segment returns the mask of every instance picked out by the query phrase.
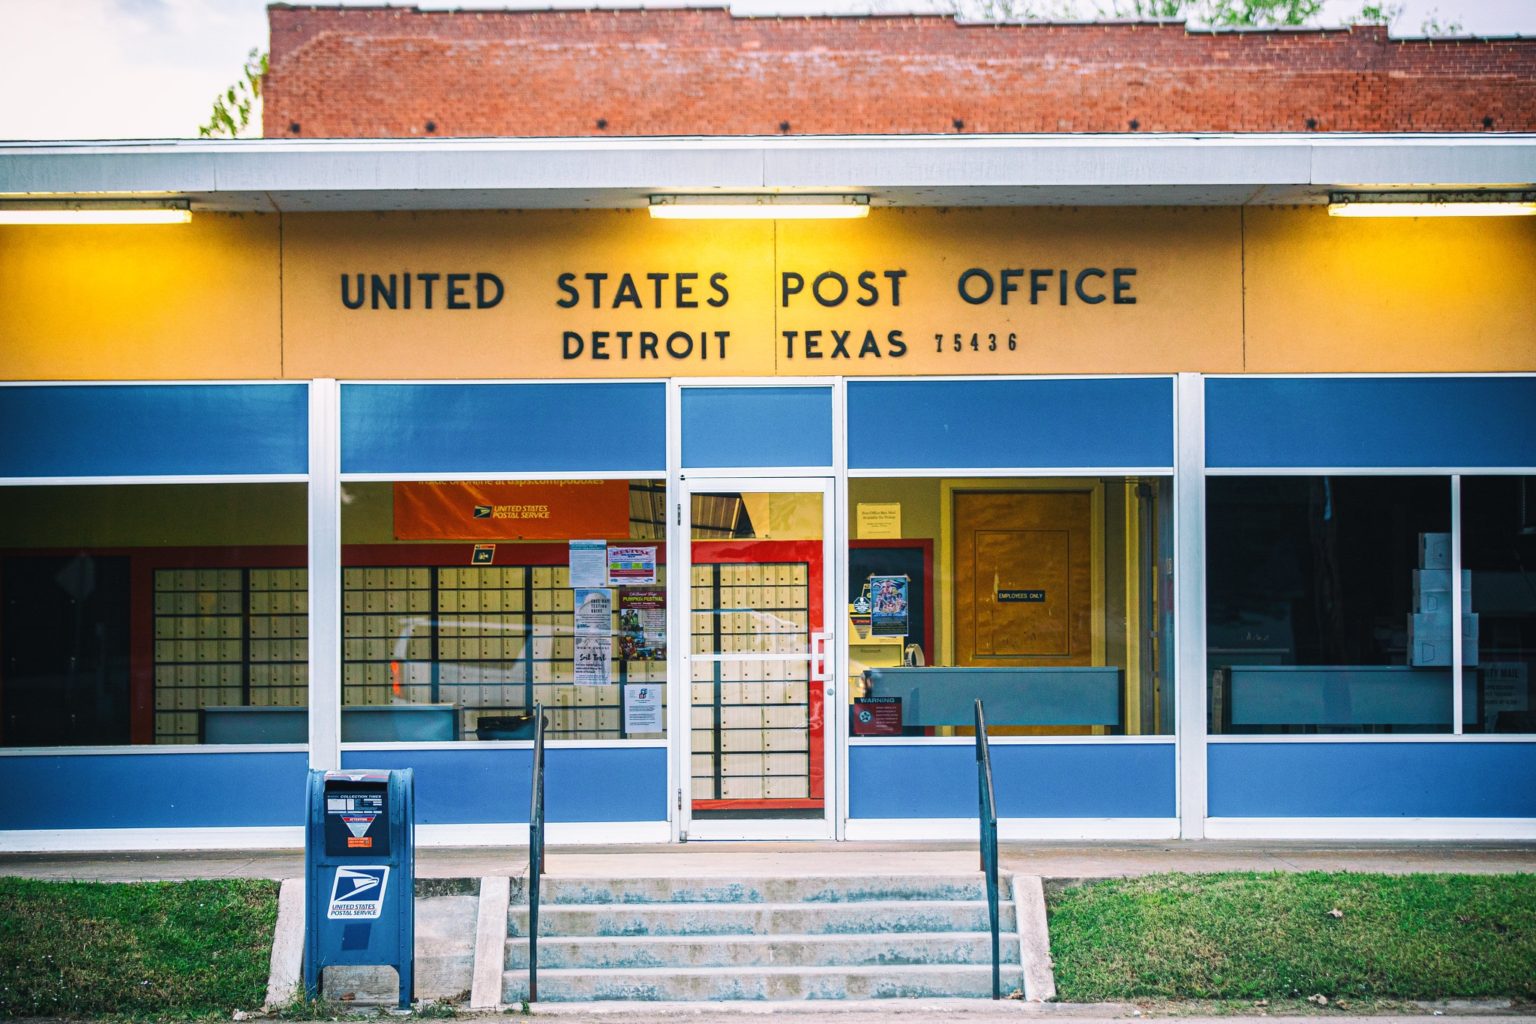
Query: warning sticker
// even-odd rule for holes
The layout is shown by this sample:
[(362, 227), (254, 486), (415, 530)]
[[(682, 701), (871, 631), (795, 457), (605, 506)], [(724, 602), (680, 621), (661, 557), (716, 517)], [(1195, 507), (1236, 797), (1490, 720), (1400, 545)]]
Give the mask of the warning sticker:
[(390, 868), (385, 865), (373, 866), (353, 866), (339, 867), (336, 872), (327, 914), (328, 919), (376, 919), (381, 916)]
[(373, 823), (377, 816), (376, 814), (342, 814), (341, 819), (354, 838), (364, 836)]

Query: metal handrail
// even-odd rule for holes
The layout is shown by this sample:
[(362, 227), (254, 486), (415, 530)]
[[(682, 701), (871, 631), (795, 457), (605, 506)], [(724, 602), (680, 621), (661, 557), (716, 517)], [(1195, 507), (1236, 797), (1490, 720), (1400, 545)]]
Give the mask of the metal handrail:
[(976, 758), (978, 770), (981, 869), (985, 875), (992, 942), (992, 999), (1001, 999), (1000, 945), (1000, 920), (997, 841), (997, 819), (991, 762), (982, 701), (977, 698), (974, 703), (976, 746)]
[(544, 755), (545, 717), (540, 703), (534, 703), (534, 737), (529, 834), (529, 861), (528, 884), (529, 920), (529, 1002), (537, 1002), (537, 941), (539, 930), (540, 883), (544, 867), (544, 826), (545, 820), (544, 779)]

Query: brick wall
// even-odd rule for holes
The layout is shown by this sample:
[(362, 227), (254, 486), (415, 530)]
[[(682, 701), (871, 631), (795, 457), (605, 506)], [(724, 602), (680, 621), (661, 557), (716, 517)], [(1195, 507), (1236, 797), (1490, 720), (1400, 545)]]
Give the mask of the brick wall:
[(1181, 24), (963, 25), (943, 16), (740, 18), (721, 8), (584, 11), (420, 11), (409, 8), (270, 7), (271, 59), (263, 103), (266, 137), (544, 136), (742, 134), (1268, 131), (1536, 131), (1536, 39), (1391, 40), (1380, 26), (1323, 31), (1188, 32)]

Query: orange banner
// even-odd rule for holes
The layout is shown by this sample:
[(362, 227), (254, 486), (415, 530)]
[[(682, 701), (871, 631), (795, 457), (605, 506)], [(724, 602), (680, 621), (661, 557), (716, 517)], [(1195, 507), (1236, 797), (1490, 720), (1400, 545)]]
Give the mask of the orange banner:
[(628, 539), (630, 535), (629, 482), (624, 480), (534, 480), (530, 481), (501, 481), (397, 482), (394, 486), (394, 534), (397, 540), (513, 540)]

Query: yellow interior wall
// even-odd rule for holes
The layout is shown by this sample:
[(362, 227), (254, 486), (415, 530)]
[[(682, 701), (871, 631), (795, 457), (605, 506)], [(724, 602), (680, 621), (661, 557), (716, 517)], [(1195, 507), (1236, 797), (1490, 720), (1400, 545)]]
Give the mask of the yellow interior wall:
[(0, 488), (0, 548), (202, 547), (306, 545), (307, 537), (305, 484), (297, 483), (244, 484), (93, 486), (37, 486)]
[(395, 543), (393, 521), (393, 483), (387, 482), (347, 482), (342, 485), (342, 501), (341, 524), (343, 543), (371, 545)]
[(0, 227), (0, 378), (17, 380), (264, 379), (284, 376), (279, 318), (281, 305), (278, 215), (199, 213), (190, 224), (129, 227)]
[(818, 540), (822, 538), (824, 513), (821, 494), (817, 493), (776, 493), (743, 491), (743, 504), (753, 525), (755, 538), (767, 540)]

